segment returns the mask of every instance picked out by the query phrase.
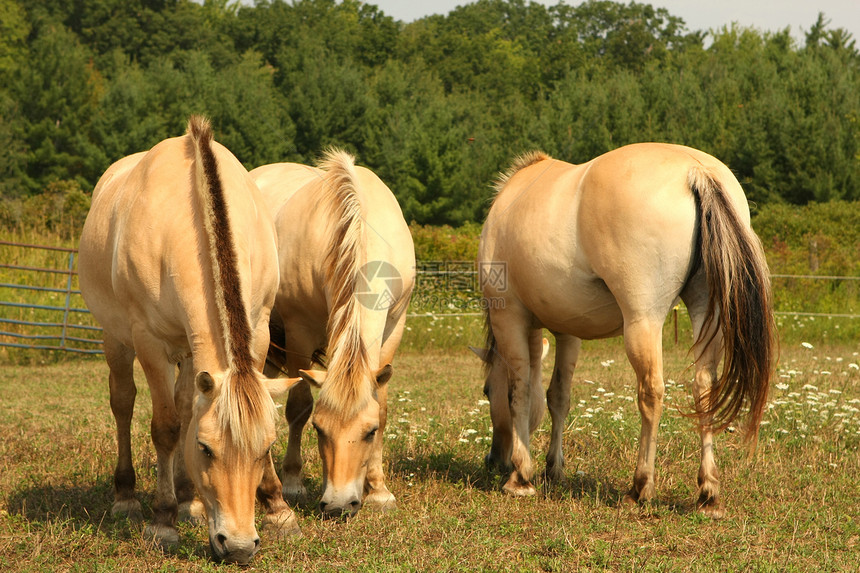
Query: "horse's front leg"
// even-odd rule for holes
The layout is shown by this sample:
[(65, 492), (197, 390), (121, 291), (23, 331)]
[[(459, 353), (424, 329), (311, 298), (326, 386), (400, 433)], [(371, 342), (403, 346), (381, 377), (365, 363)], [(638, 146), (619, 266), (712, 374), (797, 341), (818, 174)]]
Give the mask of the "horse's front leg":
[(390, 491), (385, 483), (383, 465), (383, 442), (387, 420), (387, 382), (379, 386), (377, 390), (377, 398), (379, 402), (379, 426), (374, 439), (368, 465), (363, 495), (363, 506), (388, 511), (396, 508), (396, 498)]
[(142, 521), (141, 503), (135, 498), (136, 478), (132, 460), (131, 445), (131, 425), (134, 406), (137, 392), (133, 377), (133, 363), (135, 354), (133, 350), (126, 347), (105, 332), (104, 341), (104, 351), (109, 370), (110, 405), (116, 423), (118, 458), (114, 474), (114, 489), (115, 497), (111, 512), (114, 516), (123, 515), (134, 521)]
[(135, 347), (139, 361), (145, 373), (152, 398), (153, 413), (151, 423), (151, 438), (156, 451), (157, 467), (157, 487), (153, 505), (153, 520), (146, 528), (146, 535), (163, 547), (176, 546), (180, 540), (175, 526), (178, 512), (178, 505), (174, 487), (174, 457), (177, 444), (180, 436), (181, 422), (174, 400), (174, 391), (175, 365), (169, 361), (163, 350), (163, 343), (147, 333), (137, 332), (134, 338)]
[[(397, 508), (396, 499), (387, 486), (384, 478), (383, 449), (385, 430), (387, 423), (387, 399), (389, 379), (392, 369), (383, 367), (376, 373), (377, 385), (377, 398), (379, 405), (379, 424), (370, 455), (363, 494), (363, 506), (387, 511)], [(379, 365), (391, 365), (396, 351), (401, 341), (407, 316), (404, 308), (401, 314), (397, 315), (389, 314), (387, 318), (387, 325), (393, 324), (390, 334), (383, 340), (379, 352)], [(388, 373), (383, 380), (379, 375), (387, 370)]]
[(285, 415), (288, 425), (288, 443), (282, 464), (282, 474), (283, 482), (282, 491), (283, 497), (293, 504), (303, 503), (307, 498), (307, 491), (303, 481), (303, 460), (301, 452), (301, 446), (303, 430), (312, 412), (314, 402), (310, 386), (307, 382), (303, 381), (292, 388), (289, 393), (285, 410)]
[(174, 484), (178, 507), (178, 519), (194, 522), (205, 522), (206, 516), (204, 504), (196, 496), (196, 489), (188, 474), (185, 462), (185, 442), (192, 415), (192, 405), (194, 394), (194, 380), (196, 373), (191, 353), (181, 357), (179, 365), (179, 374), (176, 381), (174, 392), (174, 401), (180, 417), (181, 425), (179, 443), (174, 456)]
[(281, 482), (278, 478), (270, 452), (265, 462), (264, 471), (261, 482), (256, 492), (257, 498), (265, 512), (262, 525), (262, 529), (265, 535), (281, 539), (285, 539), (302, 536), (301, 530), (295, 515), (293, 511), (284, 500), (281, 487)]

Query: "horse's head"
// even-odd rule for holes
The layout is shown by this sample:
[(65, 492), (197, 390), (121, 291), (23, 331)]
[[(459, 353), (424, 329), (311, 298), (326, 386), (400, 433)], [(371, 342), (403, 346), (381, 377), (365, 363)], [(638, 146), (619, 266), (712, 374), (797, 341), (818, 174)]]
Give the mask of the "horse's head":
[(186, 468), (206, 509), (211, 550), (216, 560), (247, 564), (260, 547), (260, 539), (255, 527), (255, 496), (266, 466), (271, 463), (269, 450), (276, 437), (274, 396), (280, 395), (301, 379), (266, 380), (256, 373), (240, 374), (230, 370), (220, 374), (198, 372), (195, 382), (196, 389), (191, 419), (184, 446)]
[[(319, 449), (323, 471), (323, 492), (319, 506), (322, 514), (327, 517), (353, 516), (361, 507), (368, 465), (373, 455), (381, 455), (378, 432), (380, 424), (380, 406), (376, 389), (388, 382), (392, 372), (391, 366), (387, 365), (374, 374), (370, 374), (374, 379), (367, 381), (374, 390), (369, 398), (354, 404), (344, 404), (321, 396), (313, 415), (313, 426), (317, 432)], [(316, 371), (300, 371), (301, 377), (316, 387), (322, 387), (327, 373)]]

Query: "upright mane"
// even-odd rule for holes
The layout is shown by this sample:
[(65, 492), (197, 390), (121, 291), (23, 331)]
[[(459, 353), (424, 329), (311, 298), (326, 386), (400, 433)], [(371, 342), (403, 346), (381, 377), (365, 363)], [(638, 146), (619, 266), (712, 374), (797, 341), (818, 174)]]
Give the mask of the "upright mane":
[(274, 420), (276, 416), (272, 400), (257, 379), (251, 350), (252, 332), (242, 293), (237, 257), (225, 195), (212, 146), (213, 135), (209, 121), (201, 116), (191, 116), (187, 131), (194, 145), (195, 155), (195, 186), (201, 206), (211, 262), (216, 306), (220, 320), (228, 365), (216, 402), (216, 407), (222, 427), (229, 428), (233, 441), (241, 450), (263, 441), (260, 421), (268, 417)]
[(535, 163), (552, 158), (544, 152), (534, 150), (522, 154), (516, 157), (507, 170), (500, 174), (494, 183), (495, 194), (498, 195), (509, 180), (519, 171)]
[(357, 190), (358, 183), (354, 167), (354, 158), (345, 151), (332, 149), (326, 152), (318, 167), (325, 172), (323, 179), (323, 192), (334, 223), (332, 239), (326, 260), (326, 277), (331, 289), (331, 306), (328, 324), (328, 371), (319, 399), (335, 410), (342, 411), (359, 408), (372, 397), (373, 389), (367, 382), (367, 374), (369, 367), (367, 353), (361, 335), (360, 309), (355, 294), (364, 257), (362, 250), (365, 244), (365, 227)]

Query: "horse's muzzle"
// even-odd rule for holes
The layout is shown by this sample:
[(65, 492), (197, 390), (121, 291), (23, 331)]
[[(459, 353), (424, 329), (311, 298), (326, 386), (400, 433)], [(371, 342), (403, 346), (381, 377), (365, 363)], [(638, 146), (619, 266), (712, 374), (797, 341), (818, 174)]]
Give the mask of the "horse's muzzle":
[(354, 498), (348, 502), (343, 504), (327, 503), (324, 501), (319, 502), (319, 508), (323, 517), (327, 519), (343, 519), (352, 517), (360, 510), (362, 503), (360, 499)]
[(261, 544), (260, 538), (256, 535), (253, 539), (245, 540), (231, 539), (222, 534), (218, 534), (214, 537), (210, 536), (210, 547), (212, 554), (214, 560), (225, 563), (235, 563), (241, 565), (247, 565), (258, 551)]

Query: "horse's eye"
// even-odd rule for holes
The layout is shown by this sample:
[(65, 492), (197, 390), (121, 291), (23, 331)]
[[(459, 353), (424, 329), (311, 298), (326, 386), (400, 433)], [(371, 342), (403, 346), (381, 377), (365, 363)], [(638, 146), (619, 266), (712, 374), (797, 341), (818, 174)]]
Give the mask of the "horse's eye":
[(317, 433), (319, 438), (320, 437), (324, 437), (325, 435), (321, 428), (315, 423), (312, 423), (312, 426)]
[(373, 429), (369, 431), (366, 435), (364, 439), (367, 442), (372, 442), (375, 438), (378, 428), (373, 428)]
[(210, 459), (214, 458), (214, 455), (210, 447), (200, 442), (198, 442), (198, 446), (203, 455)]
[(271, 455), (272, 449), (275, 446), (275, 442), (272, 442), (266, 450), (263, 456), (264, 459)]

